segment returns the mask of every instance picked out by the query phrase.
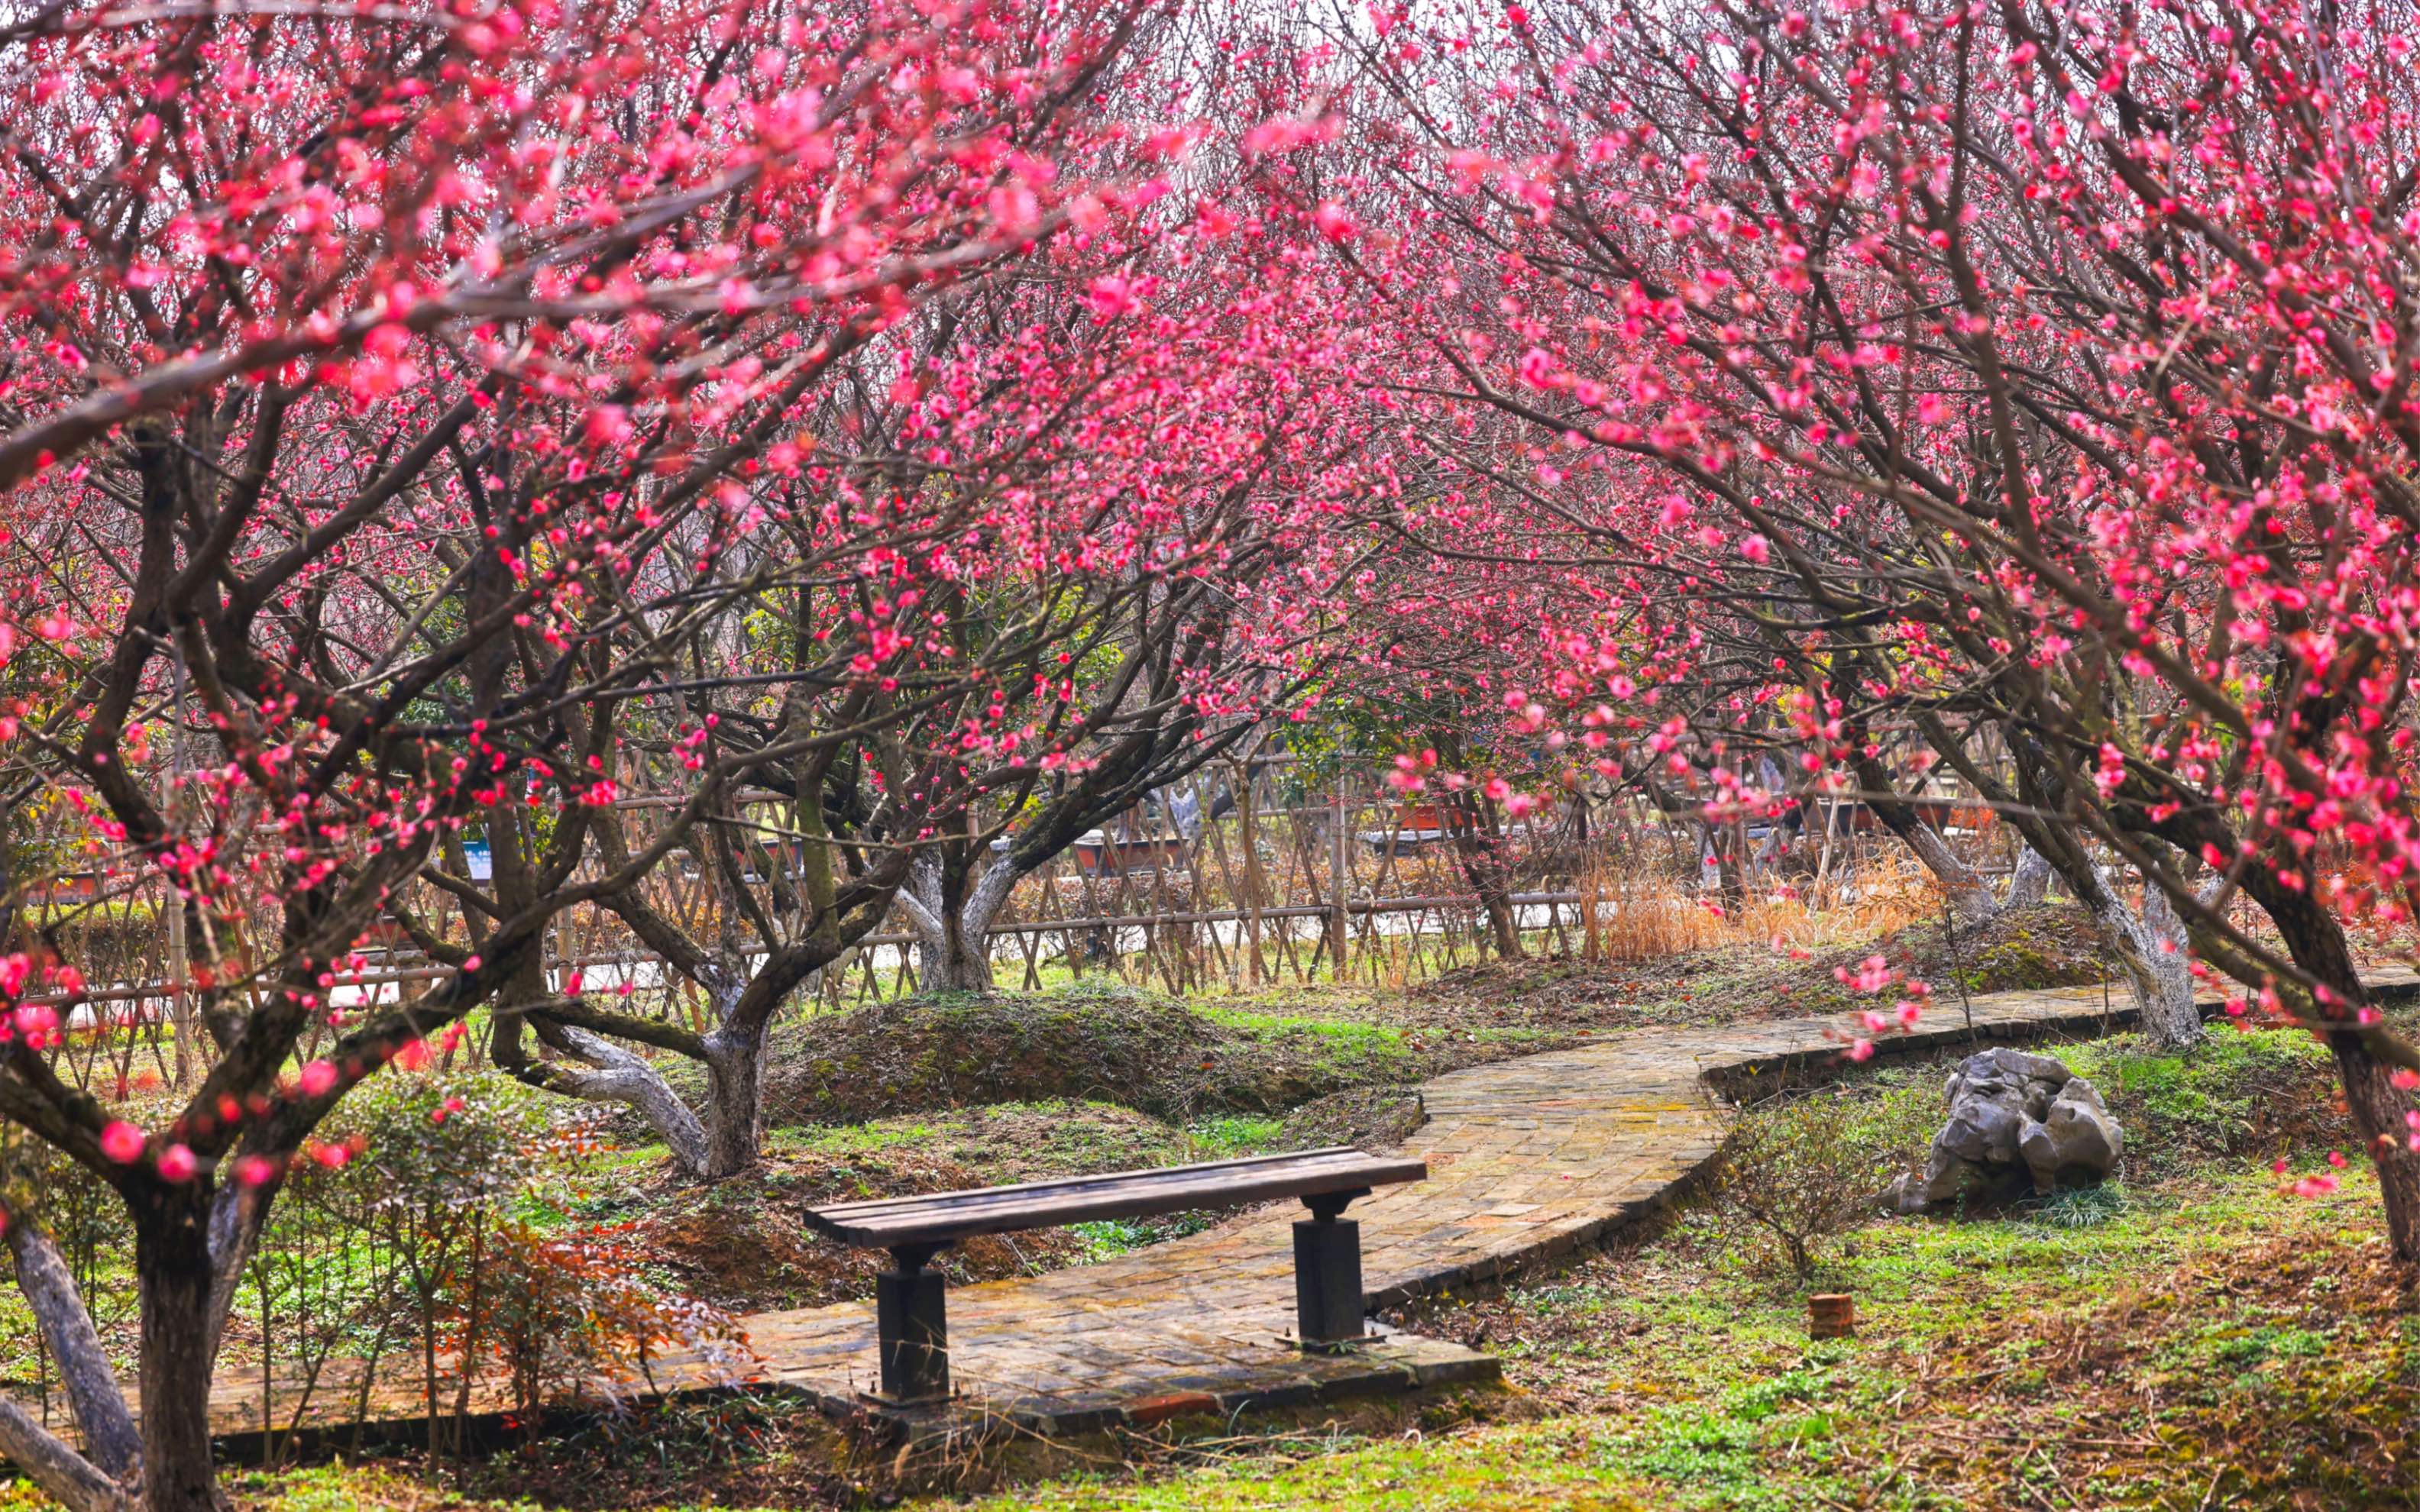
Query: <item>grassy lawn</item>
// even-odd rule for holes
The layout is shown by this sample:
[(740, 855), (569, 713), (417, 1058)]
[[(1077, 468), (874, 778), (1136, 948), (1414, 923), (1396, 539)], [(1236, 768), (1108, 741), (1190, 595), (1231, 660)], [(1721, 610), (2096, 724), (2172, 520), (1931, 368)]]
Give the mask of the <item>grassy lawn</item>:
[(1558, 1505), (1718, 1508), (2409, 1506), (2420, 1481), (2407, 1466), (2419, 1335), (2405, 1285), (2383, 1262), (2372, 1192), (2359, 1180), (2316, 1201), (2280, 1196), (2265, 1172), (2129, 1200), (2094, 1227), (2067, 1228), (2046, 1218), (1877, 1225), (1843, 1243), (1817, 1285), (1854, 1291), (1863, 1325), (1855, 1340), (1813, 1342), (1806, 1335), (1806, 1288), (1746, 1261), (1715, 1219), (1696, 1213), (1656, 1242), (1591, 1259), (1565, 1275), (1428, 1319), (1501, 1352), (1524, 1418), (1381, 1443), (1280, 1437), (1234, 1451), (1228, 1462), (1139, 1484), (1113, 1474), (1023, 1488), (972, 1504), (985, 1509), (1466, 1508)]

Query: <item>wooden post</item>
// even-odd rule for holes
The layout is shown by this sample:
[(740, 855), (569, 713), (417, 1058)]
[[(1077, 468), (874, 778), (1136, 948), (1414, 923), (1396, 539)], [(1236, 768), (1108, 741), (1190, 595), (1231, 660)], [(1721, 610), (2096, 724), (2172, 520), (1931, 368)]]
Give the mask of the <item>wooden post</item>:
[(1241, 783), (1238, 795), (1239, 833), (1241, 838), (1243, 887), (1242, 906), (1249, 960), (1247, 979), (1256, 987), (1263, 980), (1264, 965), (1261, 954), (1261, 877), (1257, 840), (1253, 770), (1249, 756), (1235, 764), (1236, 779)]
[(1332, 794), (1332, 815), (1330, 843), (1331, 901), (1333, 938), (1332, 958), (1334, 980), (1340, 982), (1348, 980), (1347, 954), (1349, 948), (1349, 872), (1346, 846), (1347, 810), (1340, 779)]

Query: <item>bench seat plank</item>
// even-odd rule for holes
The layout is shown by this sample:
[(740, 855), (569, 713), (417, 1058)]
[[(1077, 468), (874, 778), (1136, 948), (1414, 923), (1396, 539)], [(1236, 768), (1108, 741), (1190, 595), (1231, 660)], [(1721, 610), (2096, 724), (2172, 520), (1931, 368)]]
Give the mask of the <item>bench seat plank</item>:
[(828, 1206), (806, 1212), (808, 1225), (830, 1238), (862, 1248), (946, 1243), (968, 1238), (1100, 1219), (1150, 1217), (1187, 1210), (1248, 1205), (1265, 1200), (1357, 1191), (1426, 1178), (1426, 1164), (1416, 1158), (1372, 1156), (1349, 1146), (1181, 1166)]

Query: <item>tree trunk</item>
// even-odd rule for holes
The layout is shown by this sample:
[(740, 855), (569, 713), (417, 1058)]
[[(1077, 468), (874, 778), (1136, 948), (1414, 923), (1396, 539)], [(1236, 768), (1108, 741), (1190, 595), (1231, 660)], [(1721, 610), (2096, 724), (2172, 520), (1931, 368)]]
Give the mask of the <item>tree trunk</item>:
[(1464, 793), (1451, 796), (1442, 807), (1460, 871), (1478, 900), (1493, 946), (1502, 960), (1523, 960), (1516, 913), (1510, 896), (1510, 869), (1506, 857), (1506, 841), (1491, 803)]
[(1862, 790), (1860, 795), (1878, 820), (1906, 844), (1945, 889), (1952, 909), (1962, 923), (1981, 922), (1996, 912), (1996, 905), (1981, 877), (1958, 856), (1915, 803), (1900, 795), (1881, 761), (1870, 754), (1853, 759), (1852, 766)]
[(2297, 965), (2319, 982), (2335, 999), (2321, 1011), (2348, 1026), (2328, 1033), (2353, 1120), (2377, 1170), (2389, 1240), (2397, 1261), (2420, 1263), (2420, 1153), (2411, 1149), (2405, 1115), (2412, 1100), (2392, 1085), (2392, 1067), (2371, 1053), (2366, 1035), (2354, 1026), (2369, 1000), (2338, 921), (2304, 889), (2286, 886), (2272, 864), (2247, 868), (2242, 884), (2272, 919)]
[(722, 1180), (754, 1166), (762, 1153), (764, 1047), (756, 1037), (720, 1032), (707, 1038), (708, 1095), (705, 1148), (696, 1174), (706, 1180)]
[(11, 1399), (0, 1396), (0, 1455), (11, 1462), (23, 1476), (70, 1512), (130, 1512), (135, 1504), (123, 1487), (104, 1474)]
[(1884, 822), (1894, 829), (1942, 886), (1953, 909), (1962, 923), (1978, 923), (1989, 919), (1997, 908), (1980, 876), (1962, 860), (1933, 826), (1909, 808), (1902, 823), (1893, 825), (1887, 816)]
[(919, 866), (900, 894), (918, 935), (918, 983), (921, 992), (989, 993), (997, 989), (988, 951), (989, 927), (1021, 874), (1014, 861), (997, 854), (979, 862), (980, 874), (970, 887), (961, 877), (954, 887), (945, 874), (949, 863), (938, 860)]
[(199, 1189), (181, 1190), (159, 1197), (150, 1211), (137, 1214), (135, 1254), (140, 1306), (140, 1396), (145, 1483), (142, 1505), (149, 1512), (219, 1512), (225, 1506), (215, 1481), (209, 1409), (213, 1366), (210, 1316), (213, 1273), (208, 1241), (208, 1209)]
[(59, 1375), (89, 1461), (105, 1476), (124, 1485), (139, 1481), (142, 1462), (140, 1431), (126, 1406), (116, 1373), (68, 1262), (49, 1234), (31, 1214), (0, 1211), (20, 1292), (34, 1314)]
[(2409, 1096), (2392, 1086), (2392, 1067), (2373, 1056), (2361, 1033), (2347, 1031), (2331, 1034), (2329, 1040), (2346, 1092), (2349, 1107), (2376, 1165), (2390, 1239), (2397, 1260), (2408, 1263), (2420, 1261), (2420, 1156), (2411, 1149), (2405, 1113), (2412, 1105)]
[(919, 941), (918, 972), (921, 988), (926, 992), (954, 992), (985, 994), (994, 991), (997, 984), (985, 949), (970, 939), (954, 914), (940, 941)]
[(2146, 886), (2144, 913), (2135, 915), (2104, 881), (2097, 889), (2096, 918), (2119, 958), (2136, 1003), (2139, 1025), (2157, 1048), (2166, 1051), (2185, 1050), (2202, 1041), (2205, 1034), (2195, 1002), (2181, 923), (2165, 895), (2155, 886)]
[(2004, 908), (2020, 908), (2039, 905), (2045, 901), (2054, 869), (2051, 862), (2029, 844), (2021, 843), (2009, 889), (2002, 903)]

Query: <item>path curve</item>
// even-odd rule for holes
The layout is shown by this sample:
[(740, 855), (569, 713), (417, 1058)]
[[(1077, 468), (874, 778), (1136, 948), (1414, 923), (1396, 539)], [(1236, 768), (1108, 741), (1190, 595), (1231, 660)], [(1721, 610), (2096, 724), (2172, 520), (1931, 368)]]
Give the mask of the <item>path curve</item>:
[[(1596, 1044), (1469, 1067), (1421, 1085), (1429, 1119), (1404, 1146), (1430, 1164), (1427, 1180), (1386, 1189), (1357, 1203), (1369, 1304), (1373, 1310), (1488, 1281), (1561, 1257), (1637, 1221), (1672, 1199), (1716, 1155), (1733, 1119), (1710, 1078), (1771, 1073), (1840, 1056), (1840, 1016), (1712, 1027), (1625, 1030)], [(969, 1403), (1050, 1433), (1156, 1419), (1177, 1407), (1237, 1407), (1494, 1376), (1495, 1361), (1458, 1347), (1403, 1335), (1347, 1362), (1305, 1357), (1280, 1341), (1293, 1324), (1292, 1207), (1249, 1212), (1216, 1228), (1090, 1266), (956, 1288), (948, 1294), (953, 1375)], [(749, 1315), (743, 1321), (763, 1365), (757, 1385), (789, 1389), (835, 1410), (854, 1405), (877, 1374), (870, 1303)], [(1972, 1000), (1973, 1033), (1986, 1041), (2102, 1033), (2132, 1023), (2131, 1006), (2095, 987), (1984, 995)], [(1960, 1010), (1937, 1002), (1917, 1029), (1878, 1041), (1891, 1055), (1953, 1049), (1969, 1039)], [(223, 1375), (214, 1415), (235, 1433), (258, 1426), (258, 1384)], [(675, 1359), (658, 1366), (657, 1381), (670, 1391), (709, 1384)], [(2399, 969), (2374, 979), (2382, 995), (2420, 994), (2420, 976)]]

